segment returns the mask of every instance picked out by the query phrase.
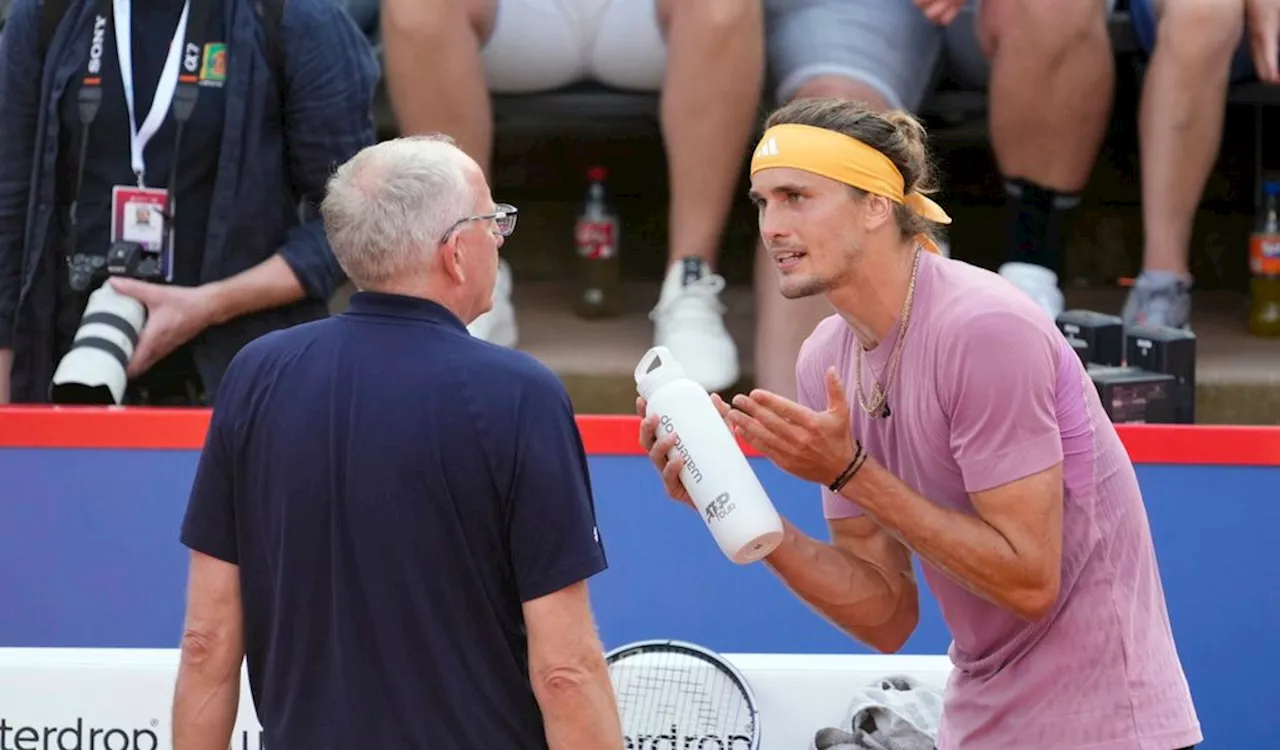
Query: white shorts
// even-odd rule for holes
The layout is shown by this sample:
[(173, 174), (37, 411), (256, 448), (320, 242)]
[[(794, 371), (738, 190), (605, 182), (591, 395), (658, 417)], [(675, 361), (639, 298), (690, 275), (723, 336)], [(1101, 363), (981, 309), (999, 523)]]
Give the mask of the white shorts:
[(619, 89), (658, 91), (662, 86), (666, 64), (666, 45), (661, 32), (656, 0), (498, 0), (493, 30), (482, 51), (489, 89), (496, 93), (520, 93), (552, 90), (589, 79)]

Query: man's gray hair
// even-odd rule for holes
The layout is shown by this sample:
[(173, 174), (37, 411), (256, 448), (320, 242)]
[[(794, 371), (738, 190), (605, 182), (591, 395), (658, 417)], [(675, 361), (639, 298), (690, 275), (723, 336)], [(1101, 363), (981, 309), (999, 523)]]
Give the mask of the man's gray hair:
[(477, 196), (467, 177), (470, 170), (475, 169), (474, 162), (448, 136), (436, 134), (396, 138), (366, 148), (339, 167), (329, 180), (321, 211), (328, 240), (341, 267), (358, 288), (367, 289), (424, 269), (445, 234), (455, 222), (474, 213)]

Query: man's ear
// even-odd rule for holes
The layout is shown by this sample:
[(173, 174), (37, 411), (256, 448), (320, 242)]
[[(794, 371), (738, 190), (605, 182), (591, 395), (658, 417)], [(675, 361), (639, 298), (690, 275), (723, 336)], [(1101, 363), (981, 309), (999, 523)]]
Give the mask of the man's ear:
[(437, 250), (438, 260), (446, 276), (459, 284), (465, 281), (464, 261), (466, 250), (465, 241), (459, 237), (458, 233), (454, 233), (446, 242), (441, 244)]
[(866, 229), (870, 231), (877, 230), (886, 224), (894, 221), (894, 203), (886, 197), (868, 193), (864, 199), (864, 219), (866, 223)]

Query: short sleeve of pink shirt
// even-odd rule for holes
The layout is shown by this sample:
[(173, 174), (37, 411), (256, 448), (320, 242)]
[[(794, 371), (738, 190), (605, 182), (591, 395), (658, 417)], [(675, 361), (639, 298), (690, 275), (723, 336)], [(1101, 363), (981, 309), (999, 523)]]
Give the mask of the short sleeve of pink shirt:
[(1058, 357), (1062, 351), (1056, 340), (1057, 333), (1047, 321), (1034, 320), (1024, 311), (993, 309), (950, 319), (949, 332), (941, 345), (935, 371), (942, 380), (938, 391), (950, 421), (950, 445), (968, 493), (985, 491), (1040, 472), (1064, 460), (1057, 412)]

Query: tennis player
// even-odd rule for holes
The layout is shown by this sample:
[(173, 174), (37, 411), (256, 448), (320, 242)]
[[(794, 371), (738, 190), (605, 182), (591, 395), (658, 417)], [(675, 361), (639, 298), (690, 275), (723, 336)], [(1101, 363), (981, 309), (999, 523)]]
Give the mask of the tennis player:
[[(911, 558), (917, 557), (954, 640), (938, 748), (1073, 750), (1176, 750), (1202, 741), (1201, 730), (1174, 644), (1143, 501), (1133, 467), (1077, 356), (1041, 309), (997, 274), (932, 253), (932, 232), (950, 219), (925, 193), (933, 186), (922, 127), (904, 112), (879, 115), (848, 101), (803, 99), (772, 115), (751, 162), (751, 197), (785, 297), (823, 294), (839, 313), (821, 322), (804, 344), (797, 365), (799, 404), (760, 389), (716, 404), (736, 433), (785, 471), (820, 485), (831, 542), (818, 541), (787, 523), (785, 540), (766, 562), (791, 590), (837, 626), (881, 652), (900, 650), (918, 624), (918, 593)], [(667, 461), (674, 435), (655, 441), (654, 420), (642, 422), (641, 437), (673, 497), (688, 501), (679, 481), (680, 460)]]

